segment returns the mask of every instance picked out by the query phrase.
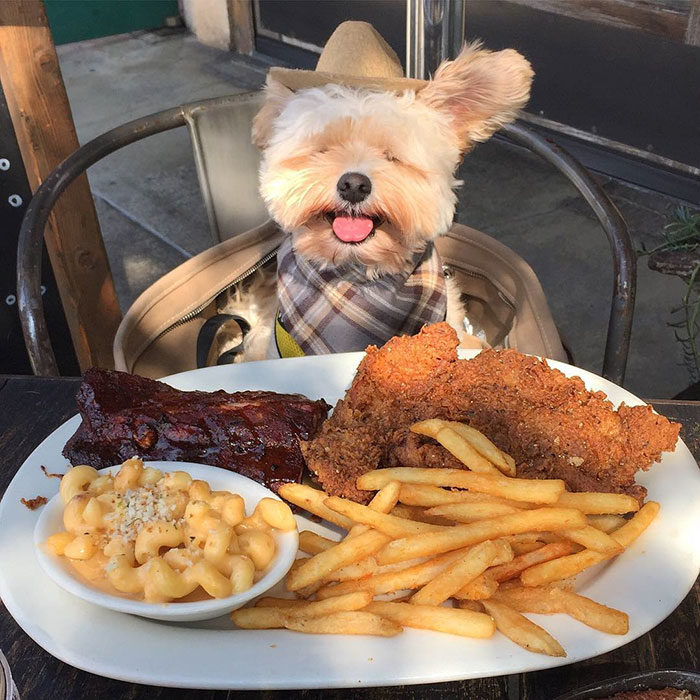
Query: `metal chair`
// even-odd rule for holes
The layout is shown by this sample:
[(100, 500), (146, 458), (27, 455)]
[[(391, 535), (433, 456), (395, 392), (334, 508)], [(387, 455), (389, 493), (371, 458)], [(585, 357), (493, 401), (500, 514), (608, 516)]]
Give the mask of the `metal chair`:
[[(184, 126), (189, 128), (201, 190), (212, 230), (218, 240), (249, 230), (268, 218), (257, 191), (257, 171), (259, 156), (249, 137), (251, 120), (260, 105), (261, 93), (248, 93), (186, 104), (132, 121), (102, 134), (78, 149), (51, 173), (36, 192), (26, 211), (19, 237), (17, 294), (19, 312), (28, 353), (35, 374), (56, 376), (58, 372), (45, 321), (40, 285), (42, 239), (47, 220), (58, 197), (75, 178), (100, 159), (125, 146), (157, 133)], [(571, 182), (592, 208), (608, 239), (613, 259), (614, 279), (602, 375), (619, 385), (623, 382), (629, 347), (636, 283), (636, 260), (625, 222), (605, 193), (580, 163), (553, 142), (516, 122), (507, 126), (501, 132), (511, 141), (529, 149), (551, 164)]]

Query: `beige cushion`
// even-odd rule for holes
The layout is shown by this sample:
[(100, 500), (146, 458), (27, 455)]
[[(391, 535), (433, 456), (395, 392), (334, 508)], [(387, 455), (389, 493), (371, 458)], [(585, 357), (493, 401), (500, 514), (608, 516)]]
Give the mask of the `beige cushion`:
[[(283, 235), (272, 221), (221, 243), (178, 266), (141, 294), (124, 316), (114, 341), (115, 365), (117, 369), (155, 378), (195, 368), (196, 339), (202, 325), (213, 312), (216, 296), (263, 259), (273, 255)], [(497, 347), (512, 347), (524, 352), (564, 361), (566, 357), (540, 284), (531, 268), (513, 251), (481, 232), (457, 224), (436, 243), (443, 262), (462, 290), (470, 319), (485, 331), (488, 342)]]

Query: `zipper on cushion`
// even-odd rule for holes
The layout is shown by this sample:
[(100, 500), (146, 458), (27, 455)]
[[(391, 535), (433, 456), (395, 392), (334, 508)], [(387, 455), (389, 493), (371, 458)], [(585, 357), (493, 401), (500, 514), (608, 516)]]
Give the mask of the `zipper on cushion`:
[(256, 263), (220, 290), (212, 297), (188, 313), (156, 336), (151, 342), (155, 342), (171, 331), (191, 321), (199, 315), (217, 296), (240, 283), (252, 275), (271, 260), (277, 253), (278, 247), (271, 251)]

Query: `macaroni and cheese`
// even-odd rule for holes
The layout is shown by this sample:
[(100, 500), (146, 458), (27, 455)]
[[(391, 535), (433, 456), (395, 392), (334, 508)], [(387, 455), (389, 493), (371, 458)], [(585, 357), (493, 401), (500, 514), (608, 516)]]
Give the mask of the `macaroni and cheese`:
[(98, 587), (149, 602), (198, 599), (203, 593), (212, 598), (221, 598), (246, 591), (265, 574), (276, 554), (275, 530), (286, 531), (296, 529), (296, 522), (288, 505), (274, 498), (262, 498), (250, 516), (246, 516), (244, 498), (228, 491), (212, 491), (207, 481), (194, 480), (184, 471), (165, 473), (144, 465), (141, 459), (135, 457), (124, 462), (116, 475), (98, 473), (93, 467), (82, 465), (71, 468), (61, 479), (60, 494), (64, 505), (63, 522), (66, 531), (49, 536), (45, 546), (50, 553), (68, 558), (76, 571)]

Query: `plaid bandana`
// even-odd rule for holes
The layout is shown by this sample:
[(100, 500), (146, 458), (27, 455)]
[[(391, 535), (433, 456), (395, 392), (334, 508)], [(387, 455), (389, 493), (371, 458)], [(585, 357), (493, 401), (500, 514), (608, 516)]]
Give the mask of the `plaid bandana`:
[(306, 354), (312, 355), (364, 350), (369, 344), (381, 346), (394, 335), (414, 335), (426, 324), (444, 321), (446, 314), (446, 299), (445, 282), (440, 259), (433, 245), (429, 244), (425, 250), (415, 255), (409, 270), (400, 274), (369, 280), (362, 265), (346, 265), (341, 268), (319, 269), (303, 258), (295, 256), (290, 235), (283, 240), (278, 253), (278, 277), (279, 321)]

